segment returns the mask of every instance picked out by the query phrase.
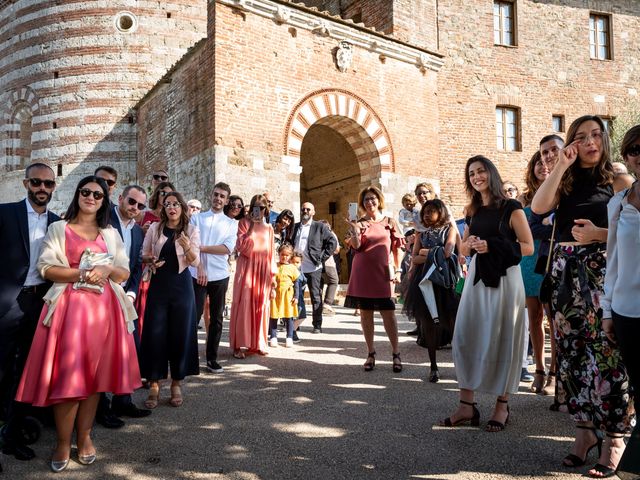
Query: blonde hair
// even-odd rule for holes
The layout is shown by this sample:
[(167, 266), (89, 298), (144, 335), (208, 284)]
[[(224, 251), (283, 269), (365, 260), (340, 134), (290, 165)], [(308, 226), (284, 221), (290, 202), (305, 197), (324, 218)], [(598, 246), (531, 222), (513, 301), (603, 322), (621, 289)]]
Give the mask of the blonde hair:
[(404, 205), (407, 201), (408, 202), (415, 204), (417, 203), (417, 198), (415, 194), (413, 193), (407, 193), (402, 197), (401, 202), (404, 207)]

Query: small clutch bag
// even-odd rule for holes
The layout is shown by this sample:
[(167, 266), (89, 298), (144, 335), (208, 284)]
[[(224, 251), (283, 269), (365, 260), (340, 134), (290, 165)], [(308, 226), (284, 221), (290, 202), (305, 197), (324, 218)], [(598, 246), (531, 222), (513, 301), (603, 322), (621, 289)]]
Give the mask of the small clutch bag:
[[(101, 265), (111, 265), (113, 262), (113, 255), (106, 253), (92, 252), (90, 248), (85, 248), (81, 257), (79, 267), (81, 271), (90, 271), (95, 267)], [(73, 289), (82, 289), (99, 293), (103, 293), (104, 289), (102, 286), (88, 283), (82, 280), (79, 280), (73, 284)]]

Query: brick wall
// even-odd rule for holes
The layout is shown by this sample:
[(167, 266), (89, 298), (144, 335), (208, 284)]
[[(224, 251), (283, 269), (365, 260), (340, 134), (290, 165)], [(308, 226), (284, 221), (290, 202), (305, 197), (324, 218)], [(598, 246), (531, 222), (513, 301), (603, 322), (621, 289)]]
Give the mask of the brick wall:
[[(206, 0), (171, 0), (164, 2), (141, 0), (133, 3), (126, 0), (77, 2), (52, 0), (35, 0), (1, 3), (0, 24), (0, 170), (7, 171), (23, 168), (30, 160), (50, 162), (55, 167), (60, 164), (63, 172), (73, 172), (74, 177), (92, 173), (95, 166), (104, 163), (112, 164), (119, 172), (123, 184), (135, 180), (136, 136), (135, 118), (130, 116), (130, 109), (186, 51), (192, 45), (206, 34)], [(32, 117), (30, 146), (20, 140), (19, 131), (26, 132), (25, 125), (16, 120), (16, 108), (29, 107)], [(117, 14), (127, 11), (134, 15), (134, 27), (126, 33), (116, 28)], [(10, 201), (13, 189), (3, 178), (0, 182), (0, 201)], [(73, 182), (60, 178), (61, 206), (69, 201), (62, 193)], [(29, 158), (19, 154), (30, 150)]]
[[(445, 197), (455, 205), (457, 214), (466, 200), (461, 185), (464, 177), (463, 166), (467, 158), (476, 154), (483, 154), (496, 161), (502, 176), (523, 186), (524, 166), (537, 148), (541, 137), (552, 132), (551, 114), (564, 114), (567, 126), (577, 117), (586, 114), (616, 116), (623, 110), (626, 103), (635, 98), (635, 90), (640, 82), (640, 57), (637, 52), (640, 41), (640, 3), (632, 0), (596, 2), (599, 11), (612, 14), (614, 57), (612, 61), (591, 60), (589, 53), (589, 8), (594, 2), (575, 0), (564, 2), (518, 0), (516, 4), (517, 14), (517, 47), (495, 46), (493, 42), (493, 21), (492, 2), (471, 2), (459, 0), (439, 0), (439, 27), (441, 52), (446, 55), (446, 63), (439, 75), (438, 95), (440, 114), (440, 160), (438, 172)], [(496, 149), (495, 108), (499, 104), (511, 105), (521, 109), (521, 151), (505, 152)]]

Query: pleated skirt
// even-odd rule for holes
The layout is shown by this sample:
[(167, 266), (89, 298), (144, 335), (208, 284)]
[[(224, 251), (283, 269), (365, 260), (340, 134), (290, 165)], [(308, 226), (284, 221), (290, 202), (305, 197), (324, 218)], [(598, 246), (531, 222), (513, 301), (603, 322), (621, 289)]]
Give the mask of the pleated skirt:
[(456, 319), (452, 345), (453, 357), (459, 388), (499, 395), (517, 392), (522, 367), (523, 343), (525, 324), (525, 290), (519, 265), (510, 267), (502, 278), (497, 288), (487, 288), (481, 280), (474, 285), (476, 261), (475, 255), (472, 260), (462, 294)]

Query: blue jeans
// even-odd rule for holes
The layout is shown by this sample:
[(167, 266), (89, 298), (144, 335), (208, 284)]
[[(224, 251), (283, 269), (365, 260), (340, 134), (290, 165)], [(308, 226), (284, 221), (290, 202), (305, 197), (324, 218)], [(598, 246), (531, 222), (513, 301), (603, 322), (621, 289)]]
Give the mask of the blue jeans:
[[(286, 318), (283, 319), (286, 326), (286, 332), (287, 330), (286, 338), (293, 338), (294, 324), (294, 318)], [(270, 338), (277, 338), (278, 331), (277, 327), (278, 319), (276, 318), (270, 318), (269, 324), (270, 334)]]

